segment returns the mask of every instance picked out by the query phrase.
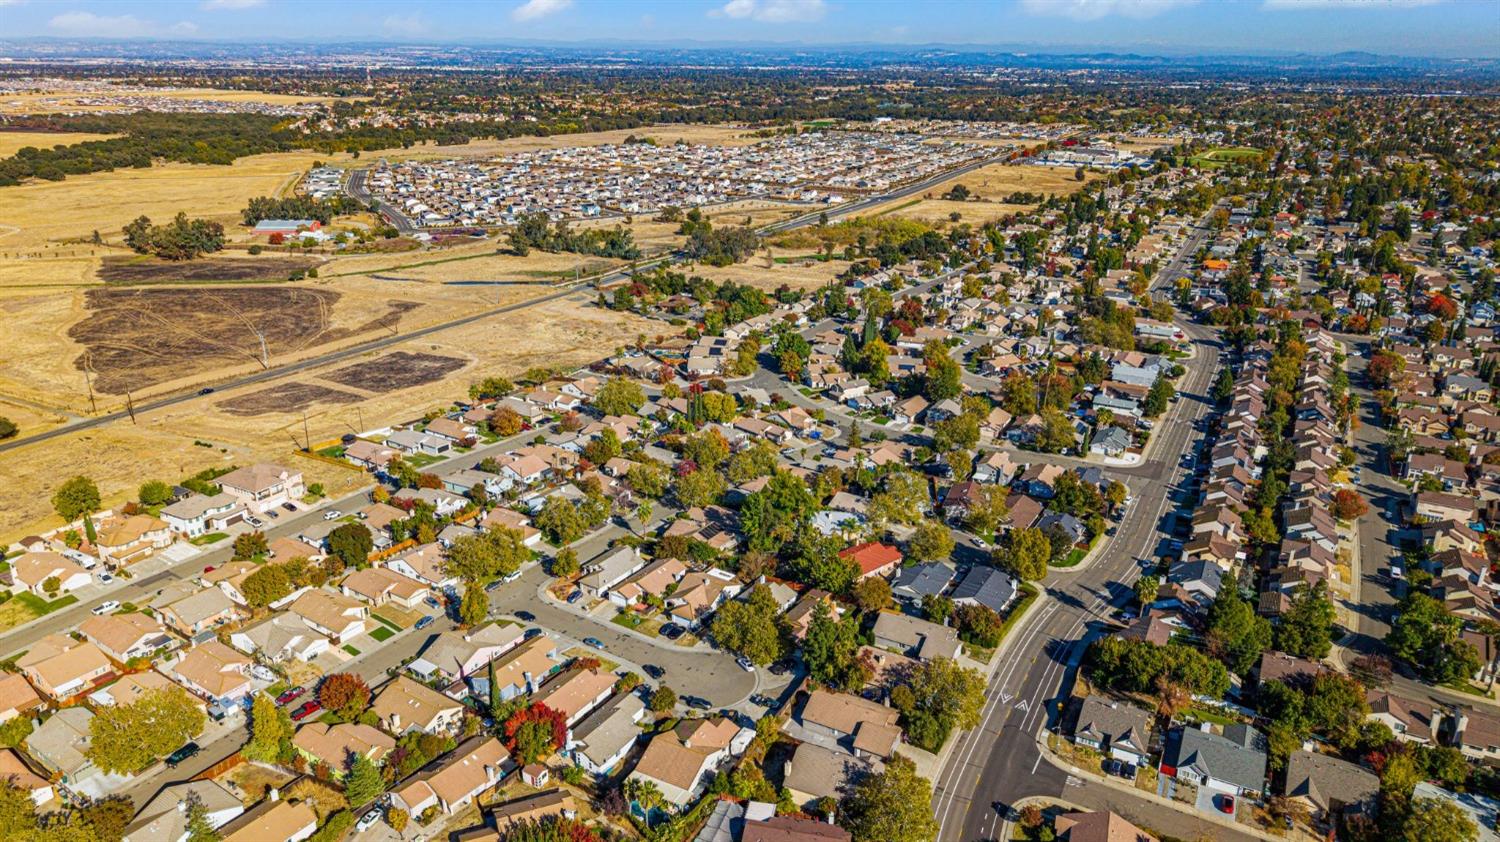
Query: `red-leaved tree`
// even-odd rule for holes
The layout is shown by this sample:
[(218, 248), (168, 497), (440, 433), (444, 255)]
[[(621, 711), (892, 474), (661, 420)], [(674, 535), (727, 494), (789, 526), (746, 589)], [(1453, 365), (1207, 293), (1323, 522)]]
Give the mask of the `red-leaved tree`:
[(552, 709), (539, 701), (513, 714), (504, 724), (505, 743), (508, 750), (522, 764), (535, 763), (549, 756), (565, 744), (567, 732), (566, 718), (562, 712)]
[(333, 711), (346, 720), (353, 720), (369, 706), (371, 691), (363, 678), (353, 673), (335, 673), (324, 678), (318, 689), (318, 701), (325, 710)]

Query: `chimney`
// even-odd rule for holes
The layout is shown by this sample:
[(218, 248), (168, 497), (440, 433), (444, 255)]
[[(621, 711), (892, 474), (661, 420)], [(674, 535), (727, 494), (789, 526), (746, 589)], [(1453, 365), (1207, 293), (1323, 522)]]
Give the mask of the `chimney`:
[(275, 802), (279, 801), (279, 789), (273, 787), (268, 790), (268, 798), (271, 802)]
[(390, 729), (394, 732), (399, 732), (401, 725), (401, 717), (399, 713), (392, 713), (390, 716)]

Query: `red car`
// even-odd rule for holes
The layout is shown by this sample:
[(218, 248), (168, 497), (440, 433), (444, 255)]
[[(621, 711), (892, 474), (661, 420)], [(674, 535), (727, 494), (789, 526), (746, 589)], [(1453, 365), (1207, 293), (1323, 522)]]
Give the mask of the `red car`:
[(1229, 814), (1234, 814), (1235, 802), (1234, 796), (1226, 794), (1217, 797), (1219, 810), (1224, 813)]
[(213, 572), (216, 568), (211, 565), (203, 567), (203, 573), (206, 574)]
[(307, 701), (291, 714), (291, 718), (296, 721), (300, 721), (314, 714), (321, 710), (321, 705), (316, 701)]
[(285, 691), (276, 697), (276, 703), (280, 705), (286, 705), (302, 696), (306, 692), (304, 687), (294, 687)]

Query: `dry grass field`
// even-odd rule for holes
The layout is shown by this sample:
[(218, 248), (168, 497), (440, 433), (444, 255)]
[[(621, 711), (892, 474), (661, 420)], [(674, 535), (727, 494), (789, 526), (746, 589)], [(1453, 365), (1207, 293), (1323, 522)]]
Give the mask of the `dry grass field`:
[[(304, 439), (303, 410), (314, 442), (415, 417), (428, 408), (445, 407), (465, 394), (469, 382), (489, 374), (515, 376), (536, 365), (568, 369), (591, 362), (644, 334), (653, 337), (671, 331), (665, 323), (586, 307), (587, 292), (577, 296), (502, 315), (315, 370), (292, 374), (281, 380), (220, 392), (139, 416), (137, 425), (126, 421), (16, 449), (0, 461), (0, 484), (9, 489), (6, 507), (0, 507), (0, 541), (7, 541), (54, 521), (48, 500), (59, 479), (85, 472), (97, 481), (108, 505), (122, 503), (146, 477), (174, 480), (209, 466), (272, 460), (296, 465), (306, 473), (308, 482), (321, 482), (334, 495), (366, 482), (362, 474), (294, 455)], [(359, 386), (385, 388), (394, 384), (363, 381), (356, 387), (329, 380), (358, 362), (408, 373), (421, 368), (430, 379), (377, 392)], [(30, 422), (9, 404), (0, 404), (0, 411), (23, 425)], [(263, 392), (281, 386), (279, 409)], [(403, 366), (389, 366), (392, 357)]]
[[(1083, 182), (1075, 180), (1073, 168), (1026, 165), (993, 164), (938, 184), (914, 203), (910, 198), (893, 200), (871, 209), (863, 215), (872, 216), (889, 214), (935, 224), (948, 221), (953, 211), (961, 213), (960, 221), (976, 225), (1027, 209), (1024, 205), (1005, 204), (1002, 200), (1017, 192), (1025, 192), (1052, 195), (1066, 195), (1075, 192), (1088, 183), (1103, 177), (1101, 173), (1090, 171)], [(962, 203), (938, 198), (959, 183), (968, 188), (973, 199)]]
[(959, 213), (957, 224), (981, 225), (1007, 216), (1029, 211), (1035, 206), (987, 201), (957, 201), (932, 199), (920, 201), (913, 205), (892, 211), (892, 216), (912, 219), (939, 227), (953, 223), (951, 214)]
[(78, 132), (65, 132), (59, 133), (20, 131), (0, 131), (0, 158), (13, 156), (20, 149), (26, 147), (35, 147), (39, 149), (49, 149), (58, 145), (70, 145), (90, 141), (110, 139), (119, 135)]
[(727, 281), (750, 285), (768, 292), (773, 292), (784, 285), (796, 290), (810, 290), (826, 285), (849, 266), (849, 262), (835, 259), (826, 262), (814, 259), (784, 261), (790, 258), (799, 258), (811, 254), (808, 249), (772, 249), (772, 260), (768, 261), (762, 253), (742, 263), (724, 267), (697, 265), (688, 270), (688, 274), (701, 276), (721, 283)]
[(79, 93), (61, 90), (50, 92), (18, 93), (0, 97), (0, 114), (45, 114), (69, 112), (113, 111), (119, 107), (106, 103), (88, 103), (83, 100), (114, 96), (148, 97), (169, 100), (202, 100), (220, 102), (248, 102), (281, 105), (333, 101), (335, 97), (316, 97), (276, 94), (263, 92), (198, 88), (180, 88), (182, 89), (122, 90), (117, 92)]

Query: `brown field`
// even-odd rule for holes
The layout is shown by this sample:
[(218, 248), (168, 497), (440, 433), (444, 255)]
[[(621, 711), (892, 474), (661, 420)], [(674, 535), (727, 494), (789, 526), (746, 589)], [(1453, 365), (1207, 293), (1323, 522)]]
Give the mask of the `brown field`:
[[(686, 271), (691, 275), (697, 275), (722, 283), (726, 281), (749, 285), (771, 293), (784, 285), (796, 290), (808, 290), (826, 285), (849, 266), (849, 262), (835, 259), (827, 262), (811, 259), (785, 263), (769, 261), (761, 253), (744, 262), (725, 267), (696, 265)], [(813, 249), (788, 249), (774, 248), (771, 252), (773, 258), (801, 257), (812, 253)]]
[[(139, 416), (137, 425), (126, 421), (17, 449), (0, 460), (0, 483), (8, 489), (6, 506), (0, 508), (0, 541), (57, 523), (48, 501), (60, 479), (86, 472), (98, 482), (107, 506), (122, 503), (148, 477), (175, 480), (208, 467), (268, 460), (297, 466), (310, 482), (322, 482), (330, 494), (342, 494), (367, 482), (365, 474), (294, 455), (304, 440), (302, 405), (294, 400), (276, 410), (264, 405), (265, 383), (187, 401)], [(581, 290), (579, 295), (491, 318), (391, 347), (364, 359), (373, 360), (394, 353), (458, 358), (464, 365), (435, 381), (371, 396), (357, 403), (335, 404), (320, 400), (306, 408), (309, 433), (314, 443), (413, 417), (430, 408), (446, 407), (464, 396), (469, 382), (489, 374), (516, 376), (533, 366), (578, 367), (610, 353), (642, 334), (653, 337), (674, 331), (663, 322), (600, 310), (583, 303), (592, 297)], [(313, 385), (350, 363), (344, 362), (319, 371), (288, 375), (289, 383)], [(256, 415), (240, 414), (253, 405)], [(74, 374), (81, 394), (82, 375)]]
[(104, 96), (122, 95), (171, 99), (192, 99), (222, 102), (251, 102), (278, 105), (332, 101), (337, 97), (315, 97), (268, 93), (264, 92), (197, 88), (151, 90), (122, 90), (115, 93), (103, 92), (78, 93), (65, 91), (9, 94), (0, 99), (0, 114), (43, 114), (82, 111), (110, 111), (117, 107), (106, 104), (91, 104), (80, 101)]
[[(916, 220), (939, 227), (951, 224), (981, 225), (1007, 216), (1030, 211), (1035, 206), (986, 201), (970, 201), (964, 202), (938, 199), (920, 200), (917, 204), (889, 212), (894, 216)], [(960, 219), (954, 224), (950, 216), (955, 212), (960, 213)]]
[(254, 287), (91, 289), (84, 295), (91, 315), (71, 328), (68, 336), (86, 349), (73, 363), (78, 370), (92, 372), (96, 392), (119, 395), (131, 390), (138, 393), (156, 385), (192, 374), (296, 352), (399, 324), (402, 314), (421, 305), (416, 301), (388, 300), (386, 313), (371, 322), (348, 329), (333, 327), (332, 314), (341, 297), (337, 292), (288, 286)]
[(518, 137), (499, 140), (483, 139), (460, 145), (435, 145), (423, 144), (406, 149), (366, 154), (366, 158), (379, 155), (389, 159), (420, 160), (467, 157), (491, 157), (536, 150), (621, 143), (630, 136), (656, 138), (659, 144), (671, 144), (680, 139), (692, 144), (709, 144), (731, 146), (749, 145), (762, 140), (751, 136), (752, 129), (723, 125), (694, 125), (663, 124), (631, 129), (537, 137)]
[(1168, 136), (1145, 136), (1104, 136), (1100, 139), (1123, 150), (1131, 152), (1151, 152), (1161, 148), (1173, 146), (1181, 142), (1183, 138)]
[(955, 208), (965, 215), (965, 220), (976, 224), (985, 221), (987, 217), (968, 219), (968, 213), (987, 214), (996, 209), (995, 218), (1013, 212), (998, 204), (981, 211), (982, 202), (950, 202), (939, 197), (959, 183), (968, 188), (972, 197), (998, 203), (1015, 192), (1027, 192), (1054, 195), (1067, 195), (1077, 191), (1087, 183), (1105, 176), (1090, 170), (1082, 183), (1074, 179), (1074, 168), (1027, 165), (993, 164), (943, 182), (923, 194), (921, 203), (911, 204), (910, 198), (892, 200), (869, 210), (863, 215), (881, 215), (887, 213), (930, 221), (934, 218), (945, 218)]
[(9, 130), (0, 132), (0, 159), (15, 155), (18, 150), (25, 147), (35, 147), (39, 149), (49, 149), (58, 145), (70, 145), (90, 141), (111, 139), (120, 135), (78, 132), (42, 132)]
[(322, 261), (316, 258), (285, 256), (270, 256), (255, 258), (214, 257), (188, 261), (169, 261), (146, 257), (111, 257), (104, 258), (96, 274), (98, 279), (107, 283), (132, 284), (262, 280), (285, 280), (290, 274), (320, 265)]
[(323, 379), (346, 386), (377, 394), (414, 387), (435, 381), (465, 366), (464, 359), (431, 354), (398, 351), (378, 358), (360, 362), (322, 375)]
[(309, 383), (289, 382), (245, 394), (215, 403), (216, 407), (231, 415), (240, 416), (256, 416), (275, 412), (300, 411), (307, 409), (318, 403), (341, 404), (356, 403), (364, 399), (361, 395)]

